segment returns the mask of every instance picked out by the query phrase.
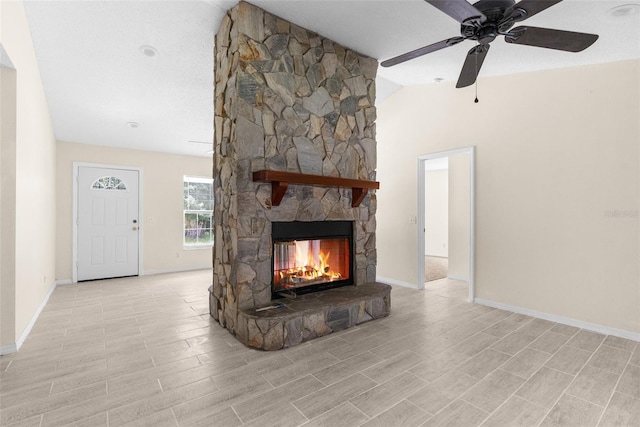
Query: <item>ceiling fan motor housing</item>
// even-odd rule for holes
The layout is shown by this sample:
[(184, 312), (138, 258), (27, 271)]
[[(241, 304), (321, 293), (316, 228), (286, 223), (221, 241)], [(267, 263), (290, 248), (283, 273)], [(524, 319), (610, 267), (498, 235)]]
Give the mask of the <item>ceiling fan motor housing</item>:
[(461, 35), (466, 39), (476, 40), (481, 44), (486, 44), (491, 42), (499, 35), (505, 32), (513, 26), (514, 22), (508, 19), (503, 22), (505, 16), (505, 12), (515, 4), (515, 0), (481, 0), (474, 4), (474, 7), (484, 14), (487, 20), (481, 21), (464, 22), (461, 26)]

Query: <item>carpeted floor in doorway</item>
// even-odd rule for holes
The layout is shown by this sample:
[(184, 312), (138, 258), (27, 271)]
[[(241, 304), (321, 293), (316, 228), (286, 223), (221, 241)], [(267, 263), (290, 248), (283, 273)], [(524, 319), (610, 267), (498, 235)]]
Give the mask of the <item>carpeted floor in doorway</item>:
[(425, 277), (424, 281), (427, 282), (440, 279), (447, 277), (448, 269), (448, 258), (428, 256), (425, 256)]

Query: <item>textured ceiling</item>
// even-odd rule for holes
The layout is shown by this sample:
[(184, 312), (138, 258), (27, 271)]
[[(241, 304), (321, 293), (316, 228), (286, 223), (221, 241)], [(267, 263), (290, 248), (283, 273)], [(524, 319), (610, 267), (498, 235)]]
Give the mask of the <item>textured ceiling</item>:
[[(225, 0), (189, 1), (42, 1), (26, 0), (25, 6), (57, 140), (204, 156), (212, 148), (213, 38), (224, 13), (238, 2)], [(251, 3), (366, 55), (382, 60), (459, 34), (459, 24), (422, 0), (285, 0), (256, 0)], [(616, 18), (609, 11), (614, 7), (629, 4), (640, 5), (640, 0), (566, 0), (525, 21), (529, 25), (599, 34), (599, 41), (582, 53), (571, 53), (507, 44), (500, 38), (494, 42), (480, 74), (480, 85), (483, 77), (640, 58), (640, 13)], [(390, 68), (379, 68), (378, 102), (402, 85), (432, 84), (436, 78), (455, 82), (471, 42), (466, 42)], [(155, 57), (145, 56), (140, 46), (152, 46), (158, 51)], [(137, 128), (127, 126), (128, 121), (139, 123)]]

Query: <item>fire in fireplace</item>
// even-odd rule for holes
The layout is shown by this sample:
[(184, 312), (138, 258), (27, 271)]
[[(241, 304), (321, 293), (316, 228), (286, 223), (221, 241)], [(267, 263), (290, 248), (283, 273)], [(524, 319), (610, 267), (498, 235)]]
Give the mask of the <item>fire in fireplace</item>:
[(272, 237), (273, 245), (272, 268), (273, 275), (272, 288), (273, 297), (292, 296), (342, 286), (354, 284), (353, 271), (353, 223), (349, 221), (324, 221), (320, 222), (272, 222)]

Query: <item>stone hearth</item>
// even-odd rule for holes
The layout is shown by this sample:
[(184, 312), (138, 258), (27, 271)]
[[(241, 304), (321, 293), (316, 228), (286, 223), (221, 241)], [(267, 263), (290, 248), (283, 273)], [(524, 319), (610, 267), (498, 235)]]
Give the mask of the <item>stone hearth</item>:
[[(376, 154), (375, 127), (375, 77), (378, 65), (376, 61), (242, 1), (227, 13), (216, 36), (215, 69), (214, 209), (215, 243), (213, 254), (214, 279), (210, 299), (212, 316), (246, 345), (267, 350), (287, 347), (330, 332), (389, 314), (390, 286), (375, 283), (376, 272), (375, 221), (376, 194), (370, 191), (352, 208), (352, 189), (290, 184), (277, 207), (271, 203), (272, 184), (252, 181), (253, 172), (268, 170), (375, 182)], [(284, 301), (287, 307), (256, 312), (257, 308), (271, 305), (272, 260), (271, 223), (278, 221), (353, 221), (355, 285)]]
[[(371, 283), (366, 285), (337, 288), (315, 293), (306, 294), (294, 299), (272, 301), (270, 305), (240, 310), (238, 318), (240, 323), (247, 326), (237, 329), (237, 338), (248, 346), (264, 350), (276, 350), (293, 346), (308, 340), (349, 328), (368, 321), (388, 316), (390, 312), (390, 286), (382, 283)], [(281, 307), (271, 309), (275, 304), (285, 304)]]

